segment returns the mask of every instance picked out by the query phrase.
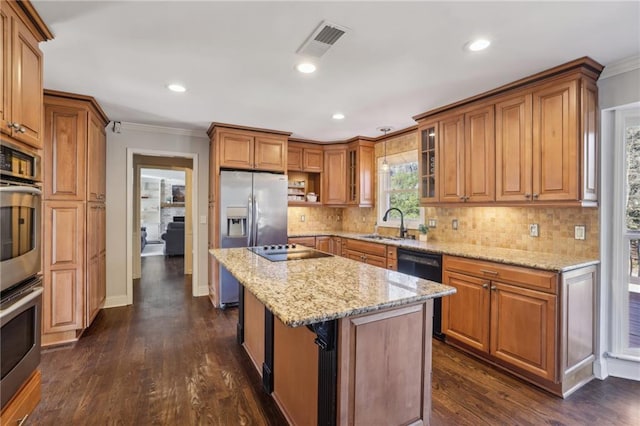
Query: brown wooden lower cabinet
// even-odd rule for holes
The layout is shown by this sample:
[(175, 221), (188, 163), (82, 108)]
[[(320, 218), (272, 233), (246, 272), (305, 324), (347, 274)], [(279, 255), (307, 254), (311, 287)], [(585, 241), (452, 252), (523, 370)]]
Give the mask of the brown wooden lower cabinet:
[(0, 415), (0, 425), (22, 425), (38, 404), (41, 398), (41, 375), (40, 370), (36, 370), (3, 409)]
[(309, 237), (289, 237), (288, 239), (288, 243), (291, 244), (295, 244), (304, 246), (312, 248), (316, 248), (316, 238), (315, 236), (311, 236)]
[[(301, 425), (334, 424), (338, 425), (371, 424), (398, 425), (402, 424), (425, 425), (429, 423), (431, 404), (431, 337), (433, 306), (432, 300), (307, 326), (288, 327), (264, 309), (263, 305), (247, 289), (241, 288), (243, 296), (240, 301), (239, 340), (260, 372), (272, 372), (272, 388), (263, 374), (263, 385), (271, 394), (290, 424)], [(263, 363), (262, 368), (257, 367), (260, 359)]]
[(343, 239), (342, 256), (346, 257), (349, 259), (358, 261), (383, 268), (387, 268), (387, 246), (383, 244), (369, 242), (352, 239)]
[(447, 341), (510, 371), (560, 396), (566, 396), (593, 377), (594, 343), (594, 317), (595, 265), (560, 274), (444, 255), (443, 283), (456, 287), (457, 294), (442, 299), (442, 327)]
[(326, 252), (331, 252), (331, 237), (329, 236), (316, 236), (315, 239), (315, 248), (318, 250)]

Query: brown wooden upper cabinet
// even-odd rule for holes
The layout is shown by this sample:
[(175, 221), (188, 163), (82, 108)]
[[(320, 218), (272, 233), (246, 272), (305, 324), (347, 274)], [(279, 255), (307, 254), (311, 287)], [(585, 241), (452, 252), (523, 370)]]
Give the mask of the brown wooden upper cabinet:
[(482, 202), (493, 201), (495, 192), (494, 121), (493, 105), (478, 108), (462, 114), (458, 114), (440, 121), (440, 202)]
[(359, 140), (348, 145), (347, 154), (347, 202), (351, 205), (356, 205), (360, 207), (371, 207), (374, 205), (375, 159), (375, 151), (373, 142)]
[(43, 41), (50, 40), (53, 36), (29, 2), (11, 2), (4, 2), (0, 14), (0, 44), (2, 48), (0, 60), (0, 86), (2, 90), (0, 94), (0, 132), (7, 135), (17, 141), (25, 143), (36, 148), (42, 148), (43, 110), (43, 56), (38, 44)]
[(422, 204), (473, 202), (506, 205), (532, 204), (545, 205), (572, 205), (593, 206), (597, 204), (597, 187), (598, 117), (596, 80), (604, 67), (589, 58), (582, 58), (478, 96), (414, 117), (418, 122), (421, 141), (420, 168), (421, 172), (420, 191)]
[(325, 148), (324, 153), (323, 193), (322, 203), (326, 205), (345, 205), (347, 202), (347, 147), (341, 144), (339, 145), (332, 145)]
[(44, 98), (45, 120), (44, 141), (44, 200), (80, 200), (104, 202), (106, 197), (106, 136), (105, 127), (109, 120), (94, 99), (88, 96), (46, 90)]
[(287, 135), (265, 133), (253, 131), (232, 130), (221, 128), (215, 139), (217, 145), (219, 160), (219, 167), (224, 168), (285, 172), (287, 164)]
[(324, 154), (322, 148), (311, 144), (307, 144), (292, 142), (290, 141), (288, 145), (287, 170), (310, 172), (319, 173), (323, 171), (323, 162)]
[(496, 184), (498, 201), (565, 202), (580, 202), (585, 205), (594, 204), (597, 200), (596, 178), (597, 174), (596, 154), (597, 150), (597, 89), (592, 80), (573, 75), (538, 86), (535, 90), (512, 97), (506, 97), (496, 104), (496, 163), (498, 172)]

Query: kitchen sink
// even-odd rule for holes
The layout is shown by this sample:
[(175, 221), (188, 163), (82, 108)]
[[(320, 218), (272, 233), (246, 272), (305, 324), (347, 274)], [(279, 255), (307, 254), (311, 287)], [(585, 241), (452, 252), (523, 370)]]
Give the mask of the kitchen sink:
[(376, 240), (402, 240), (402, 239), (398, 237), (384, 236), (376, 234), (369, 234), (367, 235), (362, 235), (361, 238)]

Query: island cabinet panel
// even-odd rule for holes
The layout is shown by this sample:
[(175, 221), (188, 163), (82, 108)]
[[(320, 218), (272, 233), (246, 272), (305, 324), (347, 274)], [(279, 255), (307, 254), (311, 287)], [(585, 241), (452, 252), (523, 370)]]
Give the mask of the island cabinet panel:
[(287, 327), (280, 320), (274, 319), (274, 382), (273, 397), (290, 424), (298, 426), (317, 425), (318, 399), (318, 366), (319, 360), (318, 347), (314, 342), (316, 335), (305, 326), (293, 328)]
[(431, 337), (433, 300), (423, 303), (377, 313), (340, 319), (338, 367), (338, 425), (407, 425), (429, 425), (431, 381)]
[(243, 345), (259, 374), (262, 375), (262, 366), (264, 362), (265, 348), (265, 309), (263, 304), (257, 300), (254, 295), (243, 287), (240, 288), (244, 293), (244, 303), (243, 307), (244, 319), (243, 329), (244, 337)]

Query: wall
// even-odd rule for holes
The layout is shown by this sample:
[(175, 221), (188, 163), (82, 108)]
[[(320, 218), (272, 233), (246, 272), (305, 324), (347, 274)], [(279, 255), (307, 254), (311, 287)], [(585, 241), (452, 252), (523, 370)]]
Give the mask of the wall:
[[(109, 125), (107, 129), (107, 197), (106, 201), (107, 249), (107, 296), (106, 307), (128, 304), (126, 268), (127, 262), (127, 242), (128, 238), (126, 226), (127, 201), (127, 149), (150, 150), (198, 155), (198, 195), (197, 216), (207, 216), (208, 189), (208, 139), (204, 131), (202, 134), (189, 131), (128, 123), (122, 123), (121, 133), (113, 133)], [(207, 238), (207, 224), (198, 223), (195, 231), (201, 236), (198, 240), (197, 274), (199, 294), (207, 295)]]

